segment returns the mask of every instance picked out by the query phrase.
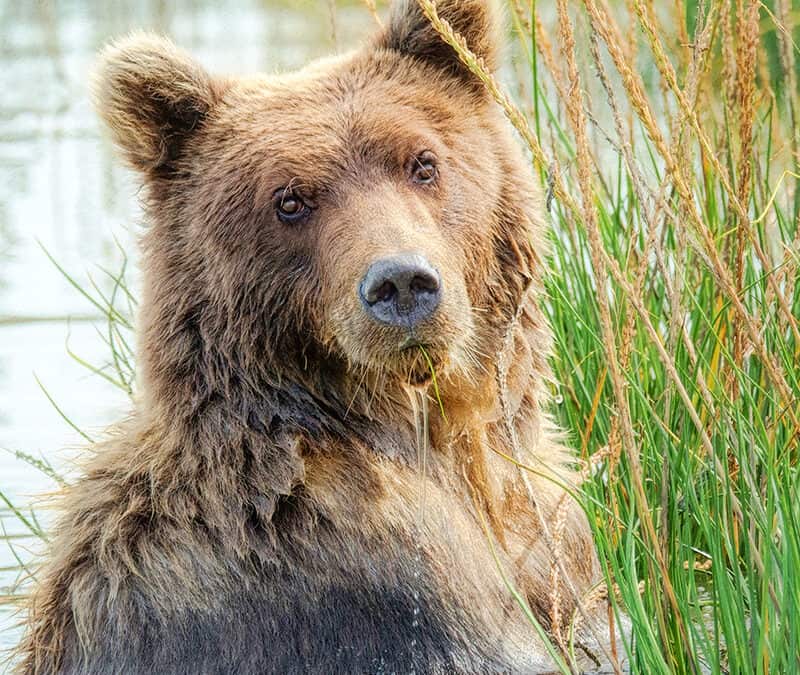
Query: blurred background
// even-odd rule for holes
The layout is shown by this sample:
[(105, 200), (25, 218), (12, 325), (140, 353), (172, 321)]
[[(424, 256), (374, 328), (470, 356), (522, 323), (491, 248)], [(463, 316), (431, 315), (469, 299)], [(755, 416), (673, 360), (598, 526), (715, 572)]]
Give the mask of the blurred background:
[[(52, 480), (18, 456), (49, 462), (61, 473), (69, 474), (69, 458), (87, 441), (71, 424), (90, 437), (125, 412), (129, 403), (125, 392), (81, 363), (96, 365), (108, 349), (107, 318), (66, 277), (99, 296), (109, 296), (127, 255), (126, 280), (136, 296), (136, 237), (142, 226), (135, 177), (115, 159), (111, 144), (104, 138), (89, 100), (88, 77), (95, 54), (107, 41), (135, 29), (147, 29), (170, 35), (212, 71), (238, 73), (296, 68), (314, 57), (354, 45), (370, 32), (375, 21), (362, 4), (339, 3), (338, 9), (324, 0), (297, 2), (246, 0), (231, 3), (147, 0), (112, 3), (97, 1), (1, 1), (0, 6), (0, 301), (0, 522), (12, 547), (0, 546), (0, 596), (9, 595), (20, 570), (15, 554), (27, 560), (34, 538), (18, 518), (10, 518), (10, 503), (28, 505), (34, 495), (55, 486)], [(0, 603), (0, 650), (13, 645), (17, 635), (8, 605)]]

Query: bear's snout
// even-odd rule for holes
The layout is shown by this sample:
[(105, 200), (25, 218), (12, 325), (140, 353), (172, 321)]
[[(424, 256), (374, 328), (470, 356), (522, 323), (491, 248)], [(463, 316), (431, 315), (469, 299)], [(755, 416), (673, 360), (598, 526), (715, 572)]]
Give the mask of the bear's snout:
[(431, 317), (440, 303), (442, 292), (441, 278), (438, 272), (421, 254), (402, 254), (379, 259), (370, 266), (359, 286), (359, 294), (366, 311), (371, 318), (383, 324), (411, 329)]

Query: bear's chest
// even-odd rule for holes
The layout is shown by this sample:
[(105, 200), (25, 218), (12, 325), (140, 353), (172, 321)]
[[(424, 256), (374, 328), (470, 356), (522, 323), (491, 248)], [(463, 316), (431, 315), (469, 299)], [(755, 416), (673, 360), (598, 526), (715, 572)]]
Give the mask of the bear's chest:
[[(338, 525), (320, 516), (296, 530), (284, 521), (270, 560), (246, 568), (240, 590), (226, 599), (230, 620), (220, 628), (243, 638), (234, 637), (228, 644), (241, 644), (243, 657), (265, 663), (264, 672), (453, 673), (538, 672), (547, 665), (534, 643), (533, 631), (501, 582), (480, 526), (465, 514), (463, 505), (445, 503), (432, 486), (422, 502), (391, 499), (372, 506), (385, 515)], [(352, 505), (356, 511), (365, 505)]]
[(368, 565), (344, 578), (336, 568), (310, 575), (306, 568), (268, 567), (220, 596), (212, 611), (191, 609), (180, 612), (170, 624), (175, 633), (172, 639), (160, 643), (180, 664), (195, 663), (196, 672), (221, 672), (218, 664), (235, 665), (235, 673), (452, 673), (539, 672), (542, 665), (530, 640), (530, 626), (523, 637), (518, 620), (510, 614), (504, 627), (493, 621), (481, 623), (485, 608), (472, 608), (438, 588), (428, 572), (404, 576), (395, 569), (382, 571)]

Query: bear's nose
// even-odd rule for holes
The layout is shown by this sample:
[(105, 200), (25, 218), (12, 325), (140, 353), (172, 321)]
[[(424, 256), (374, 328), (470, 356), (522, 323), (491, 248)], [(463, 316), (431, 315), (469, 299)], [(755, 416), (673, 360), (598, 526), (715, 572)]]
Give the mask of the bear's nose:
[(441, 284), (439, 274), (423, 256), (414, 254), (404, 254), (379, 259), (370, 266), (360, 285), (360, 295), (367, 311), (374, 319), (385, 324), (410, 328), (430, 317), (438, 306), (441, 296)]

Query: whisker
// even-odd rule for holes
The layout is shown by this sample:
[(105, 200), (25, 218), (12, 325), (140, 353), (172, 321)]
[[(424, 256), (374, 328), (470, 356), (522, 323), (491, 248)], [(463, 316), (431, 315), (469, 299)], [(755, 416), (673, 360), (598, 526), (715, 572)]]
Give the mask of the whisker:
[(355, 388), (355, 390), (346, 410), (344, 415), (344, 419), (346, 420), (353, 405), (356, 399), (361, 392), (361, 387), (362, 387), (367, 374), (367, 370), (366, 366), (359, 364), (359, 368), (361, 369), (362, 373), (360, 378)]

